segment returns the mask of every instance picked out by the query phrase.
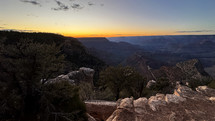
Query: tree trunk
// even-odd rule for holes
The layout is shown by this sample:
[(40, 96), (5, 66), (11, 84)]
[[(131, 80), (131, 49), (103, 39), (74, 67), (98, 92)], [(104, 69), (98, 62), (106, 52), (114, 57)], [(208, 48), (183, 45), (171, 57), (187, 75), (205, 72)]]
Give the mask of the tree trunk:
[(119, 98), (120, 91), (118, 87), (116, 93), (116, 100), (120, 99)]

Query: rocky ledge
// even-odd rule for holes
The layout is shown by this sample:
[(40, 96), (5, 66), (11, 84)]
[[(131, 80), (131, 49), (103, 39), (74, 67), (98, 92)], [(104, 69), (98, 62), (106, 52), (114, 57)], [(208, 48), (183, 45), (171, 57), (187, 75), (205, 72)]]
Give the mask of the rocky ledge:
[(194, 91), (188, 87), (179, 85), (175, 88), (174, 94), (158, 94), (155, 96), (150, 97), (149, 99), (145, 98), (140, 98), (136, 100), (132, 98), (126, 98), (118, 101), (117, 108), (113, 113), (107, 120), (108, 121), (214, 121), (215, 119), (215, 90), (211, 89), (206, 86), (200, 86)]

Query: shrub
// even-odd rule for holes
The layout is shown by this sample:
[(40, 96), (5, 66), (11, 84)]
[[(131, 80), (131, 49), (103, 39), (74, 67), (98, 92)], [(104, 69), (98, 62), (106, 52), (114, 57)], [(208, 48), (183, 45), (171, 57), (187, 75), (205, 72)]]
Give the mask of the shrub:
[(193, 79), (191, 79), (187, 82), (189, 83), (189, 87), (193, 89), (194, 91), (195, 89), (196, 88), (199, 86), (209, 85), (208, 84), (210, 85), (210, 82), (212, 87), (213, 84), (211, 78), (204, 78), (206, 79), (199, 80)]
[(48, 84), (43, 86), (42, 90), (43, 94), (40, 101), (41, 105), (40, 109), (41, 111), (41, 118), (43, 119), (47, 119), (47, 121), (68, 121), (68, 119), (70, 120), (79, 121), (83, 121), (87, 120), (86, 113), (86, 109), (84, 104), (81, 100), (79, 96), (79, 88), (71, 84), (67, 81), (63, 81), (62, 79), (62, 81), (55, 83)]
[(215, 89), (215, 80), (211, 81), (208, 85), (208, 87)]
[[(132, 68), (128, 66), (124, 67), (119, 65), (120, 66), (114, 67), (109, 67), (105, 69), (105, 70), (100, 73), (100, 80), (107, 89), (108, 87), (115, 96), (115, 100), (117, 100), (122, 96), (119, 94), (124, 92), (124, 94), (122, 95), (135, 96), (140, 96), (142, 93), (143, 88), (145, 84), (145, 81), (143, 77), (136, 71)], [(123, 91), (124, 90), (126, 91)]]

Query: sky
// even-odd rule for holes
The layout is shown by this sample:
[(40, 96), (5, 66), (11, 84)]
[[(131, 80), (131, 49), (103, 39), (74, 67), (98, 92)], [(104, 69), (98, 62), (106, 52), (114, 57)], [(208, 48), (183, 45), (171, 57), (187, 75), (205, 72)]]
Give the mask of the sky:
[(105, 37), (128, 36), (140, 36), (163, 35), (202, 35), (215, 34), (215, 0), (0, 0), (0, 30), (14, 30), (28, 32), (48, 32), (61, 34), (66, 36), (81, 37)]

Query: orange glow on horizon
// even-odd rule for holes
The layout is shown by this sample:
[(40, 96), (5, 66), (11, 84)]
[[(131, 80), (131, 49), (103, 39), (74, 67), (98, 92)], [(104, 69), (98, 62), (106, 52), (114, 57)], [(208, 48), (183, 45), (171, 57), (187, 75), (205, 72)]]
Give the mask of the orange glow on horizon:
[(152, 35), (135, 34), (122, 34), (118, 35), (112, 34), (114, 35), (110, 34), (106, 34), (108, 35), (102, 34), (98, 34), (92, 35), (86, 34), (88, 35), (82, 35), (68, 34), (61, 34), (64, 36), (73, 37), (77, 38), (81, 38), (96, 37), (119, 37), (134, 36), (154, 36)]
[[(15, 24), (8, 25), (7, 27), (3, 28), (4, 29), (15, 30), (19, 31), (28, 32), (24, 30), (29, 30), (29, 32), (41, 32), (50, 33), (54, 33), (69, 37), (81, 38), (94, 37), (119, 37), (138, 36), (156, 36), (175, 35), (198, 35), (201, 34), (197, 32), (195, 33), (177, 33), (177, 30), (172, 29), (168, 29), (164, 30), (157, 28), (156, 29), (150, 28), (139, 29), (131, 28), (107, 28), (98, 28), (90, 26), (72, 26), (63, 26), (57, 27), (53, 25), (50, 25), (46, 24), (46, 26), (42, 26), (42, 22), (39, 26), (32, 25), (29, 22), (27, 27), (23, 26), (20, 24), (15, 25)], [(205, 32), (207, 33), (200, 33), (205, 35), (208, 34), (213, 34), (213, 32), (209, 33)]]
[(155, 36), (170, 35), (179, 35), (175, 33), (165, 33), (157, 32), (159, 33), (155, 33), (151, 34), (153, 33), (141, 34), (75, 34), (61, 33), (63, 36), (73, 37), (77, 38), (81, 38), (96, 37), (121, 37), (136, 36)]
[[(99, 30), (101, 31), (95, 30), (86, 30), (82, 29), (78, 30), (71, 30), (67, 28), (58, 28), (58, 29), (52, 26), (45, 27), (38, 29), (38, 28), (33, 26), (28, 28), (33, 28), (31, 29), (27, 29), (23, 27), (19, 26), (13, 27), (18, 29), (10, 29), (13, 28), (8, 26), (8, 29), (6, 28), (8, 30), (12, 30), (24, 32), (34, 32), (41, 33), (39, 32), (49, 33), (53, 33), (58, 34), (69, 37), (80, 38), (100, 37), (124, 37), (141, 36), (154, 36), (177, 35), (201, 35), (198, 33), (191, 33), (193, 34), (187, 33), (177, 33), (173, 31), (169, 30), (163, 30), (165, 31), (157, 30), (152, 30), (146, 29), (149, 31), (139, 30), (134, 31), (112, 30)], [(205, 35), (215, 35), (213, 34), (202, 34)], [(24, 31), (26, 30), (31, 30), (29, 31)], [(4, 30), (5, 29), (0, 29), (0, 30)]]

